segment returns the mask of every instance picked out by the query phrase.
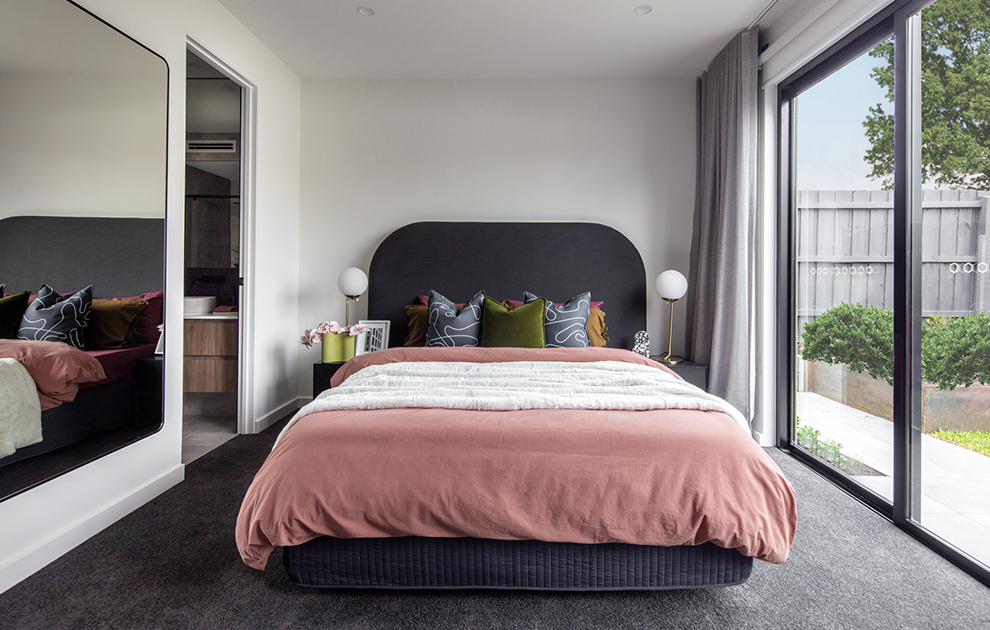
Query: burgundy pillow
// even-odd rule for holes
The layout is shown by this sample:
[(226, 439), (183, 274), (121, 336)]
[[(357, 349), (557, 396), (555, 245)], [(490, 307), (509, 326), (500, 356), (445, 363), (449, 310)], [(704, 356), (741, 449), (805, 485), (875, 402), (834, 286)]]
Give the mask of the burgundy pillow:
[[(514, 309), (524, 305), (524, 301), (514, 300), (504, 300), (501, 304)], [(418, 298), (421, 304), (425, 305), (429, 305), (429, 297), (426, 295), (419, 295)], [(592, 301), (590, 308), (597, 309), (601, 309), (604, 303), (603, 301)], [(465, 304), (461, 303), (455, 305), (459, 308), (462, 308)], [(554, 303), (558, 306), (562, 306), (562, 303)]]
[(160, 335), (158, 327), (162, 322), (163, 312), (163, 291), (157, 291), (143, 294), (135, 297), (113, 298), (114, 301), (146, 301), (148, 305), (133, 323), (132, 328), (133, 343), (142, 344), (157, 343)]
[[(418, 298), (421, 304), (428, 306), (429, 304), (429, 295), (419, 295)], [(458, 309), (462, 309), (465, 303), (455, 303)]]
[[(67, 293), (62, 293), (58, 295), (60, 295), (62, 300), (64, 300), (70, 298), (70, 297), (75, 294), (73, 292), (69, 292)], [(30, 294), (29, 297), (29, 302), (33, 302), (36, 299), (37, 295), (35, 294)]]
[[(512, 300), (506, 300), (507, 304), (510, 308), (518, 308), (524, 304), (524, 301)], [(590, 308), (595, 309), (601, 309), (604, 303), (603, 301), (592, 301)], [(564, 303), (555, 303), (556, 306), (562, 306)]]

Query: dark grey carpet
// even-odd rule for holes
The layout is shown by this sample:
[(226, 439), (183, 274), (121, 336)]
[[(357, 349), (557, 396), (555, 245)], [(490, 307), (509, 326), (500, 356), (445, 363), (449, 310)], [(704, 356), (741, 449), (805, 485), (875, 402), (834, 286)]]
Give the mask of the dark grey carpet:
[(347, 628), (393, 629), (406, 628), (531, 628), (573, 630), (580, 628), (990, 628), (990, 591), (847, 495), (779, 451), (770, 451), (794, 486), (798, 497), (799, 532), (788, 562), (780, 566), (757, 562), (751, 579), (745, 585), (721, 589), (665, 592), (571, 593), (458, 591), (430, 592), (332, 591), (301, 589), (286, 582), (277, 551), (263, 573), (243, 566), (233, 543), (233, 526), (243, 493), (274, 441), (277, 427), (258, 436), (240, 436), (188, 466), (185, 481), (0, 596), (0, 627), (24, 629)]

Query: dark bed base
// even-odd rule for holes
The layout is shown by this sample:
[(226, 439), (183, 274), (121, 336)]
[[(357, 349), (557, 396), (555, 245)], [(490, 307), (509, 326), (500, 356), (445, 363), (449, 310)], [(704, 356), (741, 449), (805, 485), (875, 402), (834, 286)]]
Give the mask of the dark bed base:
[(661, 547), (614, 543), (600, 544), (554, 543), (538, 541), (508, 541), (467, 538), (426, 538), (418, 537), (343, 539), (321, 537), (300, 545), (283, 548), (283, 564), (291, 582), (306, 587), (412, 589), (418, 588), (568, 590), (588, 591), (611, 590), (659, 590), (726, 586), (744, 583), (752, 573), (753, 558), (707, 543), (697, 546)]
[(19, 449), (9, 456), (0, 459), (0, 468), (39, 455), (50, 452), (81, 440), (92, 434), (132, 424), (135, 416), (136, 397), (134, 377), (80, 391), (74, 400), (42, 413), (42, 442)]

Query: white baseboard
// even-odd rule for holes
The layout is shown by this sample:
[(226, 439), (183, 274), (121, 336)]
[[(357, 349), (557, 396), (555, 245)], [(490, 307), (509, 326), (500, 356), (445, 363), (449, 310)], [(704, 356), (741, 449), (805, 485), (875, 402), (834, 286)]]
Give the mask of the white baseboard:
[(303, 397), (299, 397), (288, 402), (255, 421), (255, 433), (260, 433), (290, 413), (298, 409), (311, 400)]
[(125, 516), (161, 494), (184, 479), (184, 465), (178, 465), (128, 494), (91, 512), (20, 553), (0, 567), (0, 593), (7, 590)]

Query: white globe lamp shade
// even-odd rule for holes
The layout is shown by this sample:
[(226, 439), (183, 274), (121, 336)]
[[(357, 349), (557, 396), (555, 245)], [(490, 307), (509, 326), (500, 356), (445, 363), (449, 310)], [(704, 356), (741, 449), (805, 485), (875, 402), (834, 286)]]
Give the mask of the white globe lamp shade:
[(684, 275), (675, 270), (668, 270), (663, 272), (657, 277), (655, 285), (657, 293), (663, 298), (667, 300), (677, 300), (683, 297), (687, 290), (688, 286), (687, 280)]
[(337, 279), (337, 285), (340, 292), (347, 297), (357, 297), (363, 294), (367, 290), (368, 284), (368, 277), (361, 269), (354, 267), (346, 269), (340, 273)]

